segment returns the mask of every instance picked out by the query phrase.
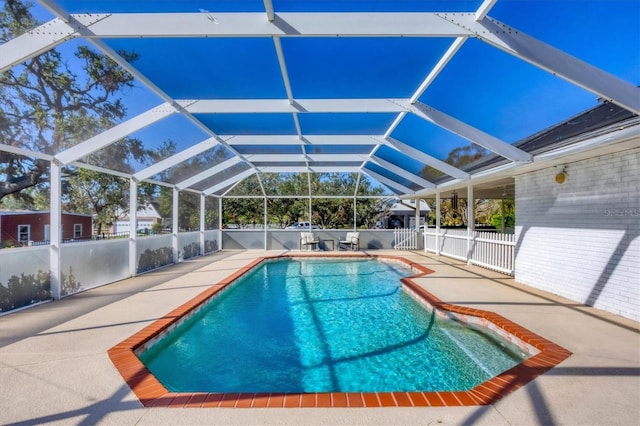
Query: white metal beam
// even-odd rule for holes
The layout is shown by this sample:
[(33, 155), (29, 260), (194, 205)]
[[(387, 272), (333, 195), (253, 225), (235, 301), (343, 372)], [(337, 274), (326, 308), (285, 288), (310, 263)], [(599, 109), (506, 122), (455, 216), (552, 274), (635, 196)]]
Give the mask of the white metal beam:
[(401, 152), (406, 155), (449, 175), (459, 179), (469, 179), (469, 174), (429, 155), (417, 149), (403, 143), (393, 138), (390, 137), (385, 139), (387, 145)]
[[(71, 23), (77, 26), (79, 35), (86, 38), (96, 47), (112, 59), (146, 86), (154, 93), (164, 100), (198, 127), (208, 134), (213, 137), (218, 137), (215, 133), (201, 122), (185, 109), (192, 101), (177, 102), (148, 78), (128, 62), (117, 52), (110, 47), (102, 40), (96, 37), (95, 32), (87, 26), (83, 25), (78, 15), (72, 15), (68, 13), (53, 0), (39, 0), (43, 5), (59, 18), (66, 22)], [(217, 25), (218, 23), (216, 19), (212, 14), (208, 13), (197, 13), (202, 17), (210, 24)], [(222, 140), (218, 139), (219, 142), (226, 146), (231, 151), (242, 159), (242, 155), (229, 146)], [(178, 19), (181, 14), (161, 14), (167, 16), (173, 16)], [(101, 14), (99, 19), (105, 19)], [(110, 14), (105, 16), (110, 17), (114, 15)], [(135, 22), (130, 23), (135, 26)]]
[(273, 40), (283, 81), (289, 102), (291, 105), (293, 102), (293, 94), (291, 86), (287, 68), (281, 43), (279, 37), (274, 37)]
[(50, 281), (50, 289), (52, 298), (57, 300), (62, 297), (62, 252), (61, 247), (63, 239), (62, 232), (62, 225), (61, 221), (62, 217), (62, 167), (54, 161), (50, 162), (50, 210), (49, 214), (50, 232), (49, 238), (50, 242), (49, 257)]
[(477, 22), (473, 16), (455, 13), (440, 15), (445, 19), (473, 32), (475, 37), (516, 57), (558, 76), (603, 98), (619, 105), (635, 113), (640, 115), (640, 88), (589, 64), (507, 25), (488, 17)]
[(369, 12), (289, 12), (276, 14), (273, 21), (265, 20), (264, 12), (230, 13), (114, 13), (91, 26), (91, 32), (98, 38), (157, 37), (283, 37), (289, 36), (298, 37), (305, 36), (328, 37), (366, 37), (375, 36), (446, 37), (469, 36), (473, 34), (469, 31), (449, 22), (436, 13), (426, 12), (403, 12), (391, 13)]
[(409, 100), (413, 105), (419, 98), (445, 67), (463, 45), (467, 38), (465, 37), (457, 37), (436, 64)]
[(383, 137), (384, 138), (390, 137), (391, 134), (402, 121), (404, 119), (408, 112), (407, 111), (403, 111), (398, 114), (394, 120), (385, 133)]
[(265, 7), (265, 11), (267, 15), (268, 20), (271, 22), (275, 19), (275, 15), (273, 6), (271, 0), (263, 0), (263, 2)]
[(365, 154), (347, 154), (344, 153), (340, 154), (263, 154), (245, 154), (246, 159), (252, 162), (290, 162), (321, 161), (344, 162), (365, 161), (369, 157)]
[(137, 230), (138, 222), (137, 218), (138, 206), (138, 188), (137, 183), (134, 179), (129, 179), (129, 240), (129, 254), (128, 258), (129, 274), (131, 277), (136, 276), (137, 270), (137, 264), (138, 260), (137, 255)]
[(495, 4), (498, 0), (485, 0), (479, 7), (476, 12), (475, 15), (475, 20), (478, 21), (484, 19), (490, 10)]
[(290, 167), (274, 166), (266, 166), (262, 167), (258, 167), (261, 173), (306, 173), (310, 172), (323, 173), (334, 173), (338, 172), (351, 173), (357, 173), (360, 171), (360, 167), (351, 166), (345, 167), (337, 166), (339, 167), (317, 166), (311, 166), (307, 167), (299, 166)]
[(47, 51), (52, 49), (75, 35), (75, 29), (60, 19), (56, 18), (1, 45), (0, 46), (0, 72), (5, 71), (16, 65)]
[(405, 186), (400, 184), (393, 180), (385, 177), (377, 173), (370, 170), (365, 167), (362, 170), (362, 172), (368, 175), (375, 180), (391, 188), (395, 190), (400, 190), (404, 192), (404, 194), (411, 194), (415, 193), (415, 191)]
[(29, 150), (0, 143), (0, 151), (2, 151), (24, 156), (36, 158), (49, 161), (53, 159), (52, 155), (40, 153)]
[(210, 195), (225, 188), (250, 176), (256, 173), (256, 169), (248, 169), (226, 180), (203, 191), (204, 195)]
[(242, 161), (239, 157), (233, 157), (213, 167), (207, 169), (195, 175), (176, 184), (176, 187), (181, 190), (185, 189), (214, 175)]
[(219, 144), (217, 137), (211, 137), (197, 144), (185, 149), (142, 170), (134, 174), (133, 177), (136, 181), (141, 181), (149, 178), (167, 169), (187, 160), (192, 157), (208, 150)]
[(424, 179), (421, 177), (407, 171), (406, 170), (376, 156), (372, 156), (371, 161), (377, 164), (393, 173), (397, 175), (413, 182), (425, 188), (431, 188), (435, 187), (434, 183)]
[[(184, 109), (193, 114), (216, 113), (384, 113), (401, 112), (409, 110), (404, 99), (292, 99), (242, 99), (190, 100), (191, 104)], [(188, 101), (178, 101), (184, 103)]]
[(532, 155), (486, 133), (448, 115), (431, 107), (429, 107), (417, 101), (413, 106), (412, 112), (419, 117), (472, 142), (513, 161), (528, 162), (532, 160)]
[(379, 143), (375, 138), (382, 138), (381, 135), (303, 135), (301, 140), (297, 135), (220, 135), (220, 138), (226, 139), (228, 145), (233, 146), (258, 145), (299, 145), (303, 143), (307, 145), (375, 145)]
[(55, 156), (56, 160), (63, 164), (68, 164), (109, 145), (135, 132), (160, 120), (176, 112), (176, 109), (168, 103), (164, 103), (105, 131), (60, 153)]
[(72, 162), (68, 164), (68, 165), (94, 171), (105, 174), (115, 176), (121, 177), (127, 179), (131, 179), (132, 175), (129, 173), (122, 172), (115, 170), (105, 168), (86, 163), (80, 162)]
[(257, 37), (306, 36), (331, 37), (339, 36), (360, 37), (380, 36), (453, 37), (472, 35), (469, 31), (443, 19), (435, 13), (340, 13), (281, 13), (277, 15), (270, 13), (268, 7), (270, 3), (266, 2), (268, 20), (264, 19), (264, 13), (143, 13), (97, 14), (69, 14), (50, 0), (40, 0), (43, 4), (60, 17), (0, 46), (0, 72), (52, 48), (66, 40), (76, 37), (96, 38), (157, 37)]

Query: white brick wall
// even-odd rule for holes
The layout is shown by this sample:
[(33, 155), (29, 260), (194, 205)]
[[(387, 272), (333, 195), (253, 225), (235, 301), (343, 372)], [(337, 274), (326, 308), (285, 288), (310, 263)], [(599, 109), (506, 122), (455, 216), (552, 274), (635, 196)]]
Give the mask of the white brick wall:
[(555, 183), (555, 175), (562, 169), (555, 167), (516, 177), (516, 239), (515, 277), (516, 281), (610, 312), (635, 320), (640, 322), (640, 148), (567, 164), (567, 181), (563, 184)]

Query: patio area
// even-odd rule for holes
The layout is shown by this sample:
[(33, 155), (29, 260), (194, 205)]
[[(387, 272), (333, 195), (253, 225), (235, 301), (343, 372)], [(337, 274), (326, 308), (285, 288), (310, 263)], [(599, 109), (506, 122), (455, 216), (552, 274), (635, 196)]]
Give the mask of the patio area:
[[(513, 278), (446, 258), (423, 253), (376, 250), (375, 254), (401, 255), (434, 271), (430, 276), (414, 279), (427, 290), (446, 302), (495, 312), (573, 352), (572, 356), (555, 368), (492, 405), (471, 407), (317, 408), (307, 409), (269, 408), (143, 408), (106, 355), (110, 348), (247, 264), (267, 253), (262, 250), (236, 251), (224, 250), (23, 311), (0, 317), (0, 401), (0, 424), (107, 424), (130, 425), (161, 424), (289, 424), (348, 425), (367, 424), (389, 425), (430, 424), (581, 424), (637, 424), (640, 414), (640, 325), (636, 322), (519, 284)], [(269, 250), (269, 256), (281, 253)]]

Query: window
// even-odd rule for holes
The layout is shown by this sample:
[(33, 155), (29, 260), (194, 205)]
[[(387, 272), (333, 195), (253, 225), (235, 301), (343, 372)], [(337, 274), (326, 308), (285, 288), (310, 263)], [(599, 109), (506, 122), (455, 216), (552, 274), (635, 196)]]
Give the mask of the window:
[(30, 240), (30, 225), (18, 225), (18, 241), (26, 243)]
[(81, 238), (82, 236), (82, 224), (74, 224), (74, 238)]

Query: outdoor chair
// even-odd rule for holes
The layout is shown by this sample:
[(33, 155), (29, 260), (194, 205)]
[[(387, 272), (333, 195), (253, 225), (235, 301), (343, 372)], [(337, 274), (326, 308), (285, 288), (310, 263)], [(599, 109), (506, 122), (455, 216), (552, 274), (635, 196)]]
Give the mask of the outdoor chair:
[(300, 247), (300, 251), (305, 246), (315, 249), (317, 249), (319, 243), (319, 239), (311, 232), (301, 232)]
[(359, 232), (348, 232), (345, 237), (341, 240), (339, 242), (339, 248), (345, 247), (346, 249), (347, 247), (353, 250), (359, 250)]

